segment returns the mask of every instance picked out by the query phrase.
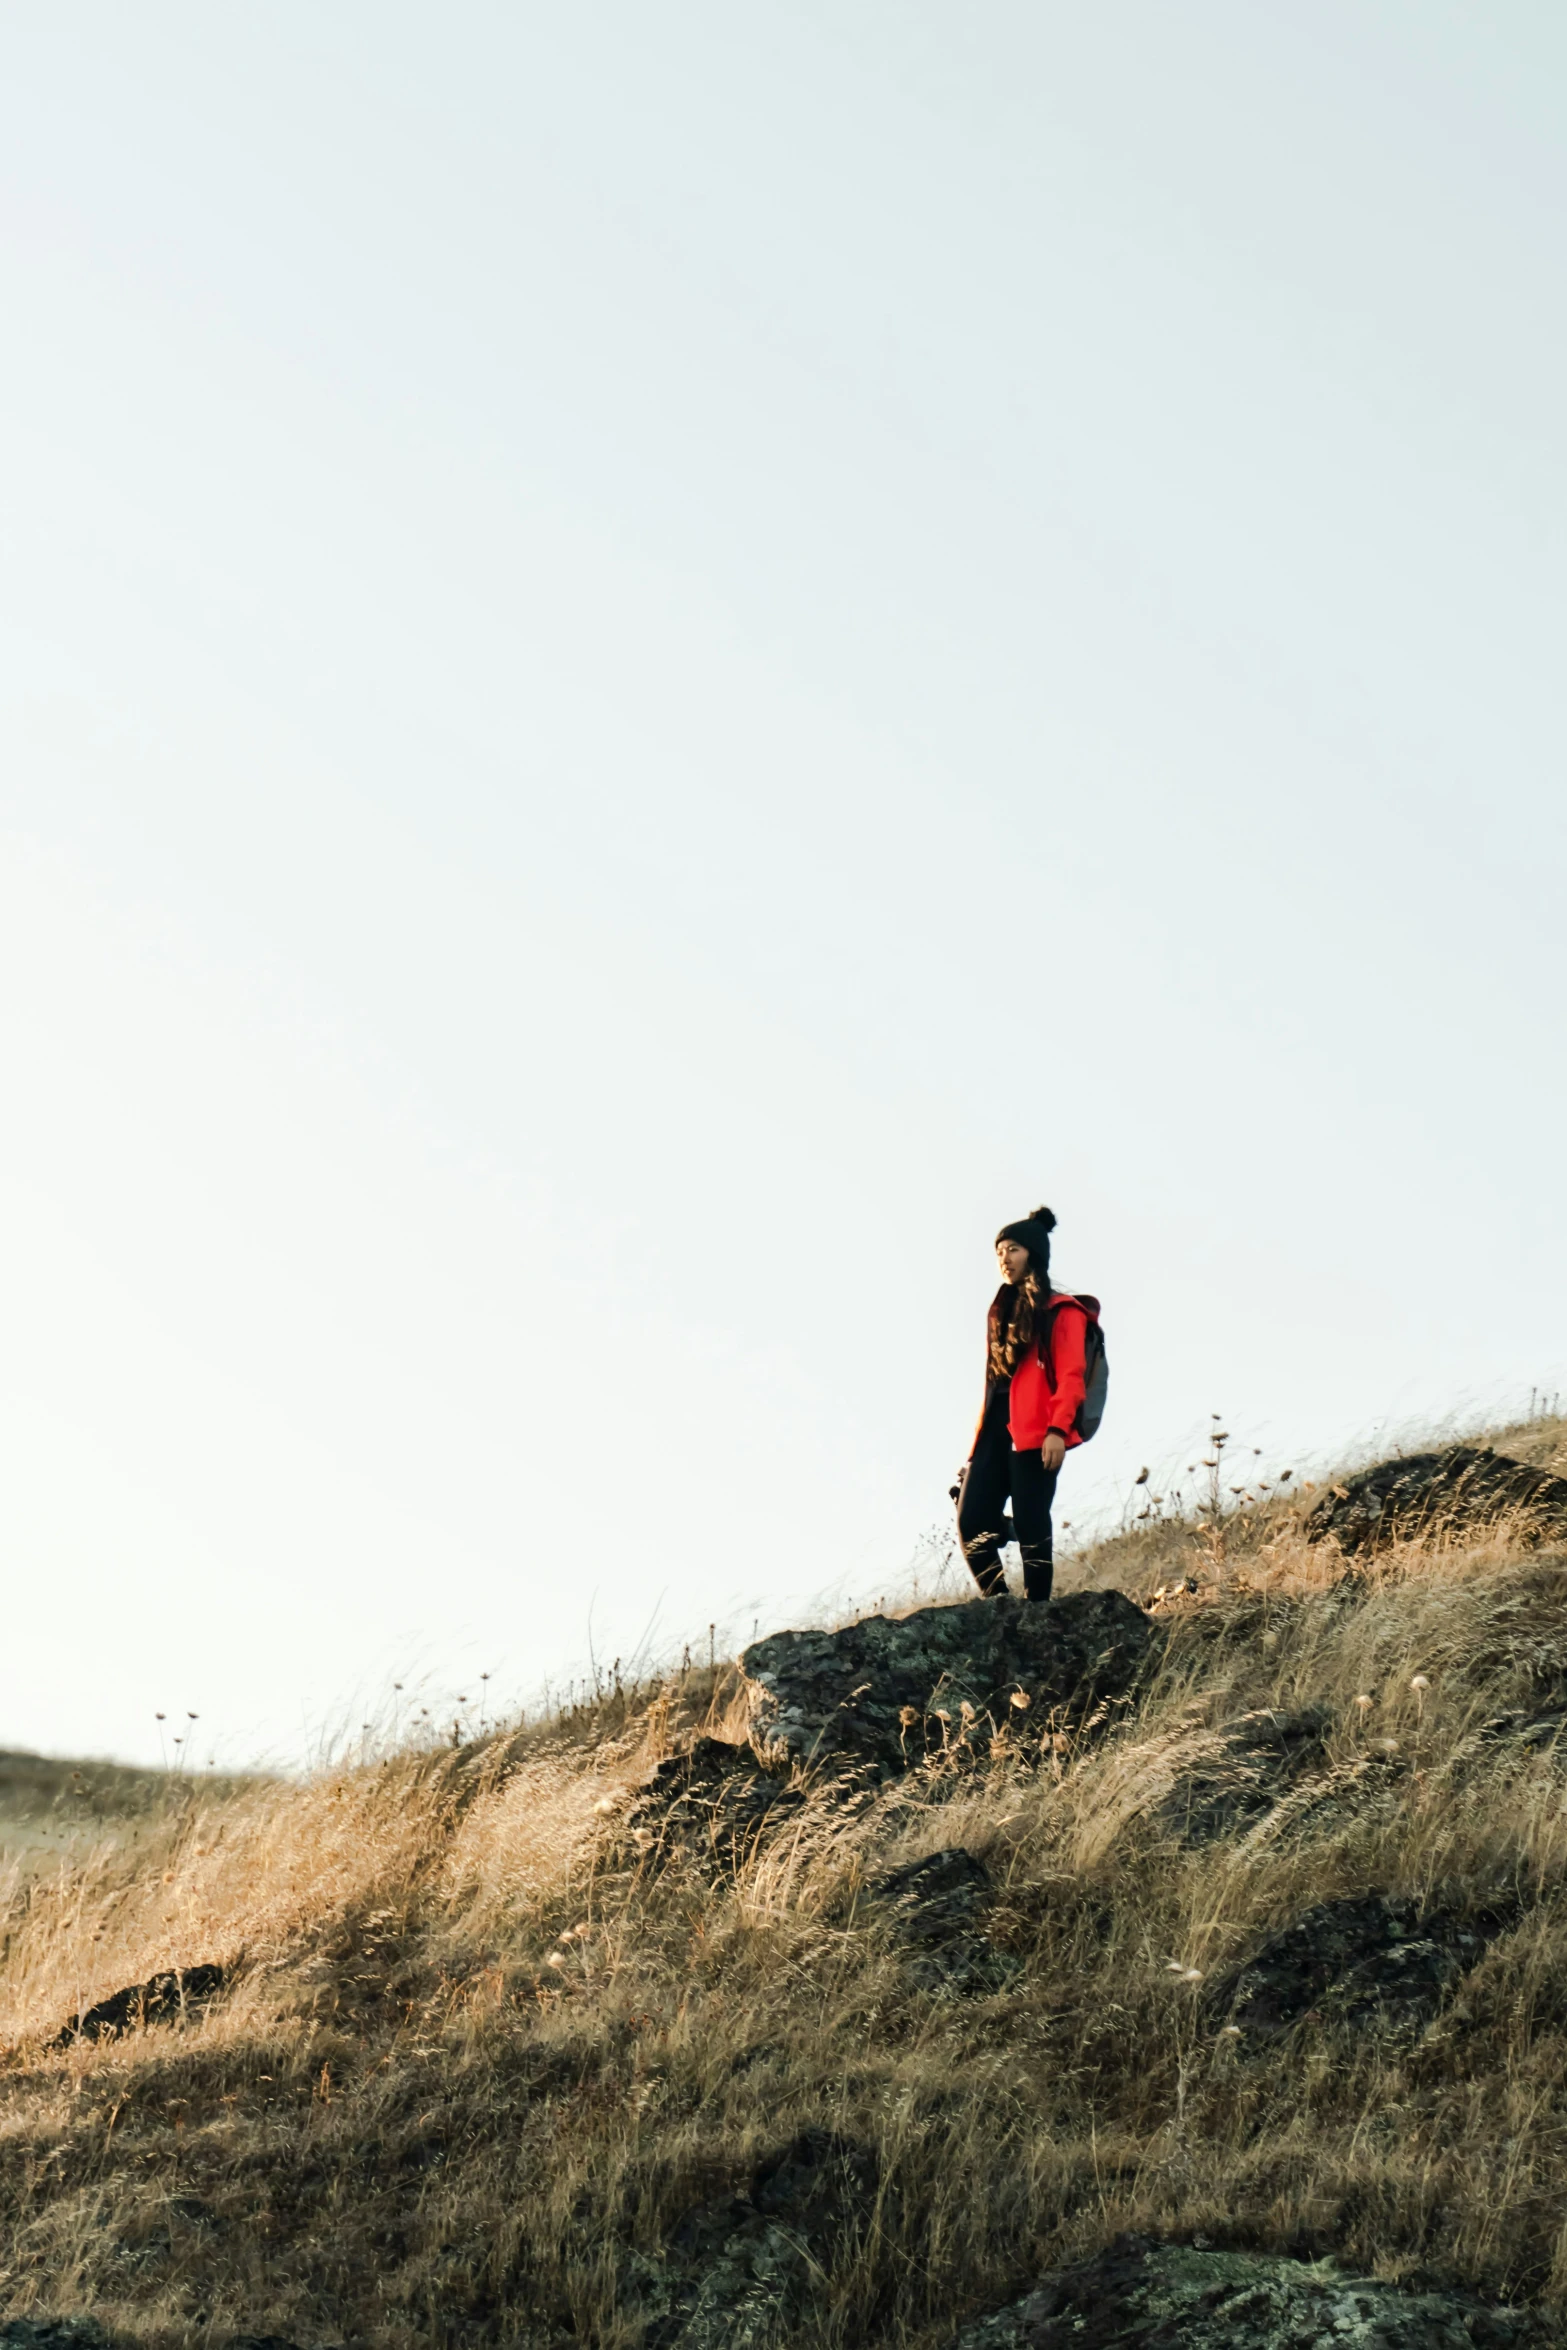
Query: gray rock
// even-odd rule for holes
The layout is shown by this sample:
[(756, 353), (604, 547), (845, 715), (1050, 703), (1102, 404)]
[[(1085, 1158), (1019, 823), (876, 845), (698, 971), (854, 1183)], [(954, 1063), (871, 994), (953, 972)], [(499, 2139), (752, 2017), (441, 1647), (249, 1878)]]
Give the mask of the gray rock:
[(1310, 1542), (1334, 1541), (1346, 1555), (1373, 1551), (1394, 1541), (1432, 1532), (1478, 1530), (1504, 1517), (1513, 1521), (1520, 1538), (1536, 1541), (1567, 1533), (1567, 1480), (1482, 1447), (1458, 1446), (1387, 1461), (1339, 1482), (1313, 1507), (1304, 1524)]
[(1212, 1986), (1206, 2004), (1255, 2040), (1273, 2039), (1308, 2017), (1396, 2035), (1417, 2031), (1437, 2012), (1448, 1989), (1480, 1959), (1489, 1941), (1511, 1921), (1501, 1910), (1478, 1909), (1465, 1915), (1436, 1909), (1423, 1914), (1413, 1900), (1375, 1894), (1319, 1904), (1266, 1942), (1251, 1959)]
[(870, 1880), (861, 1896), (867, 1907), (886, 1916), (895, 1938), (906, 1945), (923, 1946), (944, 1942), (979, 1925), (995, 1902), (993, 1879), (983, 1859), (962, 1846), (952, 1846), (930, 1853)]
[(1506, 1770), (1546, 1762), (1561, 1767), (1567, 1764), (1567, 1708), (1554, 1705), (1542, 1710), (1512, 1709), (1483, 1723), (1459, 1743), (1443, 1768), (1451, 1775), (1460, 1775), (1476, 1764)]
[(1243, 1715), (1197, 1742), (1195, 1760), (1179, 1776), (1158, 1808), (1159, 1820), (1188, 1844), (1201, 1845), (1247, 1830), (1272, 1812), (1286, 1792), (1323, 1766), (1325, 1741), (1333, 1720), (1329, 1708), (1318, 1706), (1292, 1712), (1263, 1709)]
[(1285, 1788), (1271, 1808), (1249, 1824), (1239, 1823), (1239, 1847), (1253, 1851), (1263, 1845), (1291, 1846), (1340, 1835), (1353, 1824), (1362, 1831), (1372, 1822), (1390, 1819), (1406, 1795), (1410, 1763), (1403, 1754), (1372, 1753), (1348, 1757), (1317, 1773), (1306, 1774)]
[(51, 2045), (63, 2047), (78, 2039), (97, 2040), (114, 2039), (153, 2023), (183, 2021), (217, 1996), (225, 1984), (225, 1969), (214, 1963), (158, 1974), (144, 1983), (129, 1986), (96, 2003), (63, 2028)]
[[(96, 2321), (87, 2317), (73, 2318), (17, 2318), (0, 2322), (0, 2350), (12, 2345), (14, 2350), (130, 2350), (123, 2336), (112, 2336)], [(297, 2345), (280, 2336), (249, 2334), (224, 2338), (224, 2350), (299, 2350)]]
[(1567, 1727), (1567, 1708), (1552, 1707), (1533, 1715), (1526, 1716), (1511, 1727), (1511, 1743), (1515, 1749), (1526, 1754), (1547, 1755), (1556, 1760), (1563, 1759), (1563, 1734)]
[(225, 2345), (225, 2350), (298, 2350), (298, 2346), (283, 2337), (269, 2335), (249, 2335), (234, 2337)]
[(647, 2319), (642, 2350), (772, 2350), (772, 2345), (815, 2338), (808, 2331), (820, 2313), (827, 2279), (846, 2259), (850, 2239), (869, 2222), (878, 2172), (873, 2153), (821, 2129), (810, 2129), (763, 2160), (743, 2192), (691, 2212), (676, 2230), (659, 2275), (644, 2280), (641, 2296)]
[(884, 1915), (894, 1941), (907, 1953), (909, 1978), (921, 1989), (948, 1996), (986, 1996), (1008, 1987), (1022, 1971), (1015, 1956), (998, 1948), (980, 1928), (994, 1901), (994, 1886), (983, 1860), (961, 1847), (949, 1847), (870, 1880), (860, 1899), (871, 1915)]
[(753, 1739), (792, 1758), (851, 1757), (882, 1773), (896, 1773), (928, 1757), (969, 1747), (984, 1752), (1002, 1725), (1027, 1742), (1051, 1725), (1082, 1728), (1101, 1707), (1125, 1698), (1162, 1640), (1160, 1628), (1125, 1594), (1110, 1590), (1075, 1594), (1048, 1606), (1007, 1597), (923, 1608), (904, 1618), (875, 1617), (832, 1631), (781, 1632), (751, 1646), (739, 1660), (748, 1686)]
[(661, 1762), (625, 1814), (625, 1825), (633, 1831), (648, 1830), (661, 1840), (727, 1862), (743, 1856), (766, 1827), (792, 1815), (806, 1801), (806, 1791), (787, 1773), (765, 1771), (750, 1747), (703, 1736), (688, 1749)]
[(0, 2345), (16, 2345), (18, 2350), (112, 2350), (111, 2340), (102, 2327), (90, 2318), (16, 2318), (0, 2323)]
[[(283, 2337), (268, 2335), (248, 2335), (231, 2337), (224, 2346), (224, 2350), (300, 2350), (298, 2346)], [(336, 2350), (342, 2350), (342, 2346), (336, 2346)]]
[(743, 1865), (771, 1831), (793, 1818), (809, 1799), (832, 1804), (839, 1820), (846, 1820), (877, 1801), (877, 1790), (857, 1764), (829, 1773), (814, 1772), (809, 1789), (785, 1756), (781, 1768), (768, 1768), (751, 1745), (705, 1737), (658, 1765), (627, 1808), (618, 1832), (623, 1846), (628, 1837), (645, 1859), (666, 1860), (676, 1855), (723, 1875)]
[(1446, 2292), (1410, 2292), (1338, 2271), (1333, 2265), (1191, 2246), (1160, 2246), (1131, 2237), (1100, 2256), (1049, 2276), (1026, 2300), (968, 2327), (951, 2342), (949, 2350), (1545, 2350), (1563, 2338), (1532, 2312), (1485, 2306)]

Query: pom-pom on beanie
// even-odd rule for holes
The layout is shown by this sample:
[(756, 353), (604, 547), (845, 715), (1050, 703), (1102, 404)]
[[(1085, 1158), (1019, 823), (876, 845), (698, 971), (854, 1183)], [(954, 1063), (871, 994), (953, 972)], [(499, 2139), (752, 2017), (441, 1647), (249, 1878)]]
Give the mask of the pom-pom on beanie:
[(995, 1237), (997, 1247), (1004, 1241), (1014, 1241), (1029, 1250), (1033, 1271), (1042, 1278), (1048, 1275), (1051, 1235), (1057, 1220), (1050, 1207), (1042, 1205), (1033, 1209), (1028, 1216), (1003, 1226)]

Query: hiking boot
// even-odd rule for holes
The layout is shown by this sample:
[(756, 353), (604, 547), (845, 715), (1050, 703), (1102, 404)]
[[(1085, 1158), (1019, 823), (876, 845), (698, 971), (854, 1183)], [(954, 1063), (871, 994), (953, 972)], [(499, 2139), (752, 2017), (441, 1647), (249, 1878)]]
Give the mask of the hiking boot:
[(1029, 1601), (1044, 1603), (1050, 1600), (1053, 1584), (1053, 1560), (1048, 1557), (1042, 1560), (1033, 1555), (1025, 1548), (1023, 1552), (1024, 1598)]

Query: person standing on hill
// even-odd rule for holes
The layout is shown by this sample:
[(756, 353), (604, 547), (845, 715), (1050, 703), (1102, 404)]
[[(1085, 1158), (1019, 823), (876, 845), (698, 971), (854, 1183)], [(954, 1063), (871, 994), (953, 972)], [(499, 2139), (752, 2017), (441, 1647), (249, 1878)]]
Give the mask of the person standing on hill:
[(1067, 1452), (1083, 1441), (1079, 1423), (1085, 1398), (1091, 1323), (1097, 1326), (1098, 1300), (1050, 1288), (1050, 1236), (1057, 1218), (1042, 1205), (1025, 1218), (1003, 1226), (994, 1243), (1003, 1282), (989, 1308), (984, 1402), (971, 1454), (956, 1494), (958, 1530), (963, 1554), (984, 1596), (1004, 1596), (1007, 1588), (999, 1554), (1008, 1535), (1004, 1508), (1009, 1495), (1028, 1601), (1048, 1601), (1053, 1581), (1052, 1506), (1058, 1474)]

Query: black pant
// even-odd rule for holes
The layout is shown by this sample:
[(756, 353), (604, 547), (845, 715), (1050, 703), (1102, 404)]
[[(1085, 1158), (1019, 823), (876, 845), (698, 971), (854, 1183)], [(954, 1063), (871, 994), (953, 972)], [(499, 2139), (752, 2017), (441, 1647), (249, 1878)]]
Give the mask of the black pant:
[(1007, 1588), (998, 1553), (1004, 1537), (1005, 1502), (1010, 1494), (1016, 1536), (1022, 1557), (1026, 1598), (1039, 1601), (1049, 1600), (1053, 1577), (1053, 1532), (1051, 1512), (1057, 1475), (1045, 1469), (1038, 1448), (1014, 1451), (1004, 1413), (989, 1413), (959, 1488), (957, 1507), (958, 1530), (964, 1557), (985, 1596), (1003, 1594)]

